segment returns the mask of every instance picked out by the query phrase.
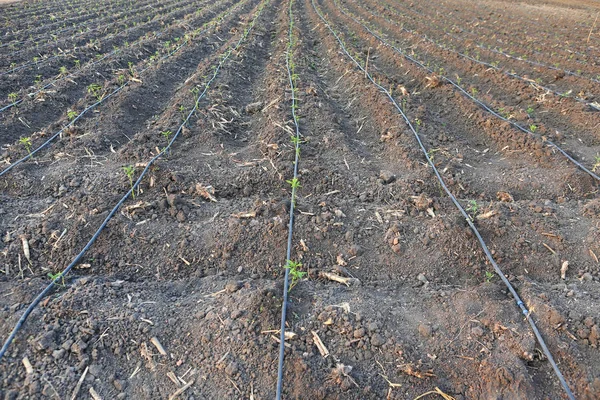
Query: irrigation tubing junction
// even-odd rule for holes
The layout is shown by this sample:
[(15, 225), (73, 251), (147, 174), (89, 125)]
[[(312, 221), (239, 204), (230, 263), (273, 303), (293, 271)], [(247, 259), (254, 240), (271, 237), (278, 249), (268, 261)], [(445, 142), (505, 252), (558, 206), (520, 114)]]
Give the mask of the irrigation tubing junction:
[(576, 400), (564, 377), (556, 363), (535, 323), (534, 318), (526, 307), (521, 299), (496, 262), (478, 230), (473, 223), (472, 219), (448, 188), (432, 160), (430, 158), (426, 149), (413, 125), (394, 98), (387, 89), (377, 83), (367, 71), (348, 51), (343, 42), (318, 9), (314, 1), (315, 0), (311, 0), (313, 8), (324, 24), (334, 36), (340, 45), (342, 50), (371, 82), (375, 86), (388, 97), (394, 106), (400, 114), (416, 139), (428, 163), (431, 167), (441, 186), (462, 215), (477, 238), (487, 258), (492, 265), (495, 271), (512, 295), (518, 306), (529, 323), (536, 338), (566, 393), (569, 399)]

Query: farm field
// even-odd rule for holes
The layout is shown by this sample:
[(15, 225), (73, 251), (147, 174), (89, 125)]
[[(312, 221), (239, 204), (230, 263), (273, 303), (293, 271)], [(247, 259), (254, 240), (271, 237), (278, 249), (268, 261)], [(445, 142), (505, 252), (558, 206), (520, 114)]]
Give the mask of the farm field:
[(0, 399), (569, 399), (600, 399), (600, 3), (592, 1), (445, 0), (441, 2), (400, 0), (106, 0), (25, 0), (8, 4), (0, 0), (0, 339)]

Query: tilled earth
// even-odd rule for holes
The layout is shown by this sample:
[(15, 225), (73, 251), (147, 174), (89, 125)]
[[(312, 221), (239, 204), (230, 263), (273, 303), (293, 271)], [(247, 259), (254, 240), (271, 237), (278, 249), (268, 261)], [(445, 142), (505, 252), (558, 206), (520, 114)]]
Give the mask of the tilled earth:
[[(402, 106), (449, 189), (471, 215), (495, 259), (528, 308), (577, 399), (600, 399), (600, 199), (598, 181), (547, 144), (550, 139), (589, 170), (600, 171), (600, 56), (600, 27), (592, 25), (599, 8), (595, 2), (442, 1), (354, 0), (296, 0), (291, 5), (301, 147), (292, 257), (306, 274), (289, 292), (287, 330), (295, 334), (286, 341), (283, 399), (412, 399), (429, 392), (424, 398), (485, 399), (560, 399), (567, 398), (521, 311), (489, 263), (468, 224), (445, 193), (399, 112), (351, 61), (329, 29), (334, 30), (346, 48)], [(116, 398), (265, 399), (275, 397), (283, 284), (294, 155), (291, 93), (286, 66), (291, 3), (285, 0), (127, 2), (110, 0), (98, 8), (80, 0), (68, 4), (25, 1), (1, 7), (0, 109), (20, 99), (24, 101), (0, 111), (0, 172), (62, 130), (50, 145), (0, 177), (0, 339), (4, 342), (31, 301), (79, 254), (132, 183), (123, 168), (132, 166), (135, 178), (173, 136), (218, 65), (223, 64), (171, 148), (154, 165), (70, 273), (39, 303), (0, 362), (0, 398)], [(524, 132), (474, 103), (473, 97), (530, 132)], [(450, 78), (472, 96), (466, 96), (440, 77)], [(320, 340), (329, 353), (325, 358), (315, 344)]]

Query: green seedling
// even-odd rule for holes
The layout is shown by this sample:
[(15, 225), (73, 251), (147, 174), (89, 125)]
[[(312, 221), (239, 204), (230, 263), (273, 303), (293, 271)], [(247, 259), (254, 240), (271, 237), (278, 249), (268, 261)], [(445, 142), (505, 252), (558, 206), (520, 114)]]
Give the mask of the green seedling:
[(471, 217), (475, 217), (478, 213), (480, 208), (476, 200), (470, 200), (467, 206), (466, 211), (468, 211), (471, 215)]
[(169, 141), (171, 134), (172, 136), (172, 131), (169, 130), (161, 132), (161, 135), (168, 141)]
[[(47, 274), (51, 281), (58, 285), (63, 287), (65, 286), (65, 282), (63, 274), (60, 272), (54, 274), (49, 272), (48, 274)], [(60, 278), (61, 282), (59, 284), (59, 280)]]
[(117, 78), (117, 82), (119, 86), (123, 85), (125, 82), (125, 76), (123, 74), (119, 74)]
[(30, 137), (22, 137), (19, 139), (19, 143), (23, 146), (24, 146), (28, 153), (31, 154), (32, 141)]
[(595, 162), (592, 168), (592, 171), (595, 172), (599, 169), (600, 169), (600, 154), (596, 154), (594, 158)]
[(489, 283), (490, 283), (493, 278), (494, 278), (495, 274), (493, 272), (487, 271), (485, 273), (486, 282)]
[(534, 111), (533, 107), (529, 106), (526, 111), (526, 112), (529, 116), (530, 117), (531, 117)]
[(297, 146), (302, 143), (301, 139), (295, 135), (291, 135), (290, 138), (290, 140), (294, 146)]
[(471, 89), (471, 93), (474, 98), (477, 95), (478, 91), (475, 87), (472, 87)]
[(38, 85), (41, 83), (42, 79), (42, 75), (36, 75), (36, 77), (34, 81), (35, 84)]
[(70, 121), (74, 120), (77, 116), (78, 114), (77, 112), (72, 110), (68, 110), (67, 113), (68, 120)]
[(135, 76), (135, 71), (133, 62), (128, 62), (128, 69), (131, 76)]
[(80, 60), (75, 60), (74, 62), (75, 68), (79, 69), (81, 67), (81, 63)]
[(292, 290), (296, 286), (299, 281), (307, 275), (307, 272), (299, 271), (303, 264), (299, 262), (295, 262), (291, 260), (287, 260), (285, 268), (289, 270), (289, 277), (291, 278), (291, 282), (289, 287), (288, 292)]
[(13, 92), (8, 95), (8, 97), (9, 101), (14, 102), (15, 102), (18, 96), (19, 95), (15, 92)]
[(417, 118), (416, 120), (415, 118), (416, 130), (418, 133), (420, 126), (421, 128), (422, 122), (421, 120)]
[(135, 171), (135, 167), (132, 165), (128, 165), (122, 167), (125, 174), (129, 181), (131, 189), (132, 198), (135, 199), (134, 187), (133, 186), (134, 182), (133, 180)]
[(101, 86), (97, 84), (90, 84), (87, 89), (88, 93), (95, 97), (99, 102), (101, 100), (103, 96), (102, 91), (102, 86)]
[(62, 76), (64, 76), (68, 74), (68, 68), (67, 70), (66, 66), (61, 66), (59, 69), (59, 74)]
[(506, 119), (510, 119), (511, 117), (510, 113), (505, 110), (507, 109), (503, 108), (499, 108), (498, 111), (500, 115)]
[(533, 133), (535, 133), (535, 131), (536, 131), (538, 127), (535, 125), (533, 124), (529, 126), (529, 130)]
[(457, 73), (456, 75), (456, 81), (459, 86), (461, 85), (462, 79)]
[(179, 107), (179, 111), (182, 115), (182, 117), (185, 121), (186, 116), (185, 111), (186, 113), (186, 109), (184, 105), (180, 105)]
[(442, 150), (438, 148), (436, 149), (430, 149), (427, 154), (432, 163), (434, 162), (435, 155), (438, 151)]
[(294, 177), (294, 178), (290, 180), (286, 180), (286, 181), (292, 188), (293, 189), (297, 189), (301, 187), (299, 179), (296, 177)]

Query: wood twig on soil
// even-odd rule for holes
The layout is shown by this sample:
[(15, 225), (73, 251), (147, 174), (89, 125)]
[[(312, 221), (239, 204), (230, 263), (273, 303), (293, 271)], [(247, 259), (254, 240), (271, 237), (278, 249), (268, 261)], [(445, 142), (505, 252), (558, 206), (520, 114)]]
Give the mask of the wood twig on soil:
[(418, 400), (425, 397), (429, 395), (436, 394), (440, 396), (445, 400), (455, 400), (455, 398), (447, 394), (442, 391), (437, 387), (434, 387), (436, 388), (432, 391), (427, 392), (420, 395), (413, 400)]
[(25, 367), (26, 372), (28, 375), (33, 373), (34, 371), (32, 366), (27, 356), (22, 359), (22, 362)]
[(101, 396), (97, 393), (93, 387), (90, 387), (89, 392), (93, 399), (94, 400), (102, 400)]
[(170, 371), (165, 375), (178, 387), (182, 386), (181, 385), (181, 383), (175, 374), (171, 371)]
[(420, 379), (423, 379), (429, 377), (434, 377), (437, 375), (433, 374), (432, 370), (424, 371), (424, 372), (413, 369), (412, 365), (410, 364), (407, 364), (399, 366), (399, 370), (404, 373), (408, 375), (416, 377)]
[[(273, 335), (271, 335), (271, 338), (275, 340), (276, 342), (280, 344), (281, 342), (279, 338)], [(284, 345), (285, 347), (290, 348), (291, 348), (291, 345), (289, 343), (285, 342)]]
[(552, 254), (556, 254), (556, 251), (554, 250), (549, 246), (546, 243), (542, 243), (544, 247), (546, 247)]
[(21, 237), (20, 235), (21, 243), (22, 241), (23, 252), (26, 258), (30, 265), (32, 264), (30, 256), (30, 249), (28, 241), (26, 237), (22, 235)]
[(569, 263), (568, 261), (564, 261), (562, 264), (560, 272), (561, 272), (561, 279), (564, 280), (566, 279), (566, 273), (568, 269), (569, 265)]
[(595, 26), (599, 16), (600, 16), (600, 12), (598, 12), (595, 19), (593, 24), (588, 35), (586, 43), (589, 43), (592, 33), (593, 30)]
[(599, 263), (599, 260), (595, 253), (594, 253), (592, 249), (589, 249), (589, 252), (591, 256), (592, 256), (596, 263)]
[(160, 354), (164, 356), (167, 356), (167, 352), (159, 341), (157, 337), (152, 337), (150, 340), (152, 344), (156, 347)]
[(80, 390), (84, 380), (88, 372), (89, 367), (90, 366), (86, 367), (82, 375), (78, 381), (74, 390), (70, 398), (71, 400), (75, 400)]
[(170, 396), (169, 395), (169, 400), (173, 400), (183, 393), (193, 385), (195, 381), (194, 378), (187, 383), (176, 391)]
[(313, 338), (314, 342), (323, 358), (327, 358), (329, 356), (329, 352), (328, 350), (323, 343), (318, 335), (317, 331), (311, 331)]
[(357, 280), (358, 279), (342, 277), (336, 274), (331, 273), (327, 272), (320, 272), (320, 276), (321, 276), (332, 281), (334, 281), (343, 284), (347, 286), (351, 286), (349, 285)]

